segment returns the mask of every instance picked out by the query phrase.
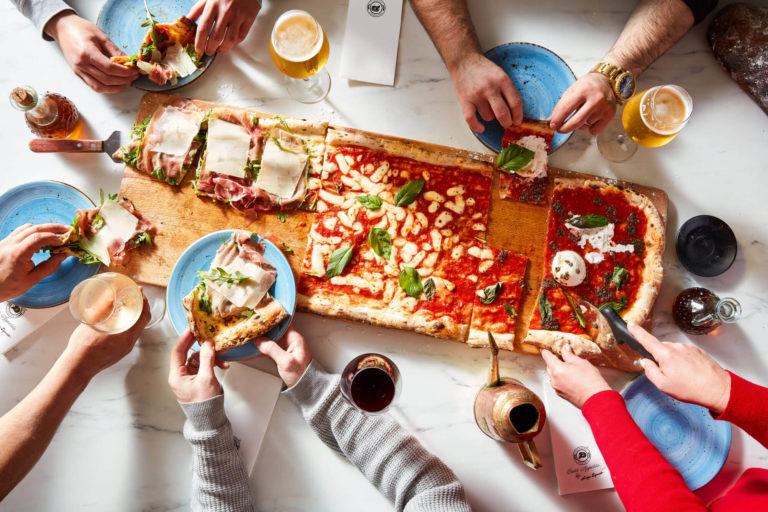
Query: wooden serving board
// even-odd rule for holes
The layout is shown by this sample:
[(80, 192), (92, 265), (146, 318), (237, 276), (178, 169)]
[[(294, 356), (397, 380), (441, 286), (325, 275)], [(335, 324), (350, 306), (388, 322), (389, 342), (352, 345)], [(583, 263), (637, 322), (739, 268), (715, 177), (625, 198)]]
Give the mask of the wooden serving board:
[[(131, 200), (140, 213), (156, 225), (158, 232), (151, 247), (140, 247), (126, 267), (109, 269), (131, 275), (136, 281), (166, 287), (172, 270), (183, 251), (202, 236), (222, 229), (244, 229), (264, 235), (272, 233), (293, 251), (286, 254), (294, 272), (298, 275), (312, 221), (312, 213), (299, 211), (285, 213), (283, 222), (274, 214), (263, 214), (249, 224), (242, 214), (226, 205), (196, 196), (190, 183), (195, 174), (191, 171), (179, 186), (172, 187), (126, 165), (120, 188), (120, 195)], [(528, 319), (533, 310), (544, 269), (544, 243), (547, 225), (548, 204), (536, 206), (498, 198), (498, 173), (494, 173), (491, 203), (486, 239), (489, 244), (529, 257), (527, 284), (529, 288), (523, 295), (519, 318)], [(451, 155), (493, 163), (494, 156), (433, 144), (366, 132), (374, 136), (392, 140), (405, 141), (414, 146)], [(606, 180), (616, 185), (630, 188), (649, 197), (666, 223), (668, 200), (666, 193), (659, 189), (613, 180)], [(149, 93), (142, 98), (136, 120), (142, 121), (169, 97), (163, 94)], [(555, 177), (571, 177), (604, 180), (596, 176), (550, 167), (549, 198)], [(537, 348), (520, 343), (528, 330), (524, 322), (518, 322), (515, 351), (537, 353)], [(194, 100), (202, 108), (211, 108), (215, 104)], [(257, 112), (267, 118), (273, 114)]]

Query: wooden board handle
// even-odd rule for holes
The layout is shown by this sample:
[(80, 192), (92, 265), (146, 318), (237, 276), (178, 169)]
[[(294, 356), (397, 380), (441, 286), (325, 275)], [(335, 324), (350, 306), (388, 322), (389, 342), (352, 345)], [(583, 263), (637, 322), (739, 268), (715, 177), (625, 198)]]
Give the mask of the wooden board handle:
[(29, 144), (29, 148), (34, 152), (63, 152), (78, 153), (103, 152), (103, 142), (100, 140), (71, 140), (65, 139), (61, 140), (51, 139), (32, 139)]

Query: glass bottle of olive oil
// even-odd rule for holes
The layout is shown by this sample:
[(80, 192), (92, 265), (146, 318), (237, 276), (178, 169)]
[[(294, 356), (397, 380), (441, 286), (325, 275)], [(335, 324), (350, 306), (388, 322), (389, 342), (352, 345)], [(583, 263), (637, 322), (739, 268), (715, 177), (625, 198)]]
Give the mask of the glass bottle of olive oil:
[(30, 86), (15, 87), (10, 95), (10, 102), (16, 108), (24, 112), (27, 126), (37, 136), (43, 138), (53, 138), (58, 139), (77, 138), (81, 132), (82, 120), (76, 107), (69, 99), (60, 94), (47, 92), (44, 96), (39, 97), (36, 91)]

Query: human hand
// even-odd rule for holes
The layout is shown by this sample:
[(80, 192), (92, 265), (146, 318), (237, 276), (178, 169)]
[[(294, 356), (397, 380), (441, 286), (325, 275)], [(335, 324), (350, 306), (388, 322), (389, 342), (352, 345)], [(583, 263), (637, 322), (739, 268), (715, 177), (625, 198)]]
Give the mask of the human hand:
[(647, 359), (641, 361), (647, 377), (658, 389), (678, 400), (703, 406), (720, 415), (725, 409), (729, 401), (731, 384), (729, 375), (721, 366), (702, 350), (692, 345), (686, 344), (660, 341), (638, 325), (630, 324), (628, 329), (656, 360), (657, 364)]
[(245, 39), (261, 7), (261, 3), (256, 0), (199, 0), (192, 8), (187, 17), (198, 24), (195, 41), (195, 49), (197, 53), (211, 55), (217, 52), (222, 53), (226, 52)]
[[(567, 89), (554, 108), (550, 116), (550, 127), (562, 133), (566, 133), (578, 129), (584, 129), (595, 135), (601, 132), (613, 119), (617, 105), (615, 96), (608, 78), (600, 73), (590, 72), (580, 78)], [(572, 112), (572, 117), (565, 121)]]
[(149, 321), (151, 316), (148, 301), (144, 296), (142, 312), (136, 322), (129, 330), (116, 334), (107, 334), (100, 332), (85, 324), (79, 325), (71, 335), (65, 353), (73, 362), (79, 372), (89, 379), (101, 371), (111, 366), (124, 357), (133, 349), (136, 341)]
[(194, 353), (187, 360), (187, 353), (196, 339), (188, 329), (181, 335), (172, 351), (170, 360), (169, 385), (180, 403), (193, 402), (206, 400), (222, 394), (222, 388), (215, 375), (213, 369), (214, 365), (224, 369), (229, 368), (229, 364), (216, 358), (212, 341), (206, 341), (202, 343), (200, 351)]
[(267, 338), (261, 338), (254, 341), (258, 350), (276, 363), (279, 375), (288, 387), (291, 387), (297, 383), (306, 370), (312, 358), (305, 341), (302, 335), (291, 326), (288, 329), (283, 337), (279, 340), (279, 344)]
[(62, 254), (53, 255), (48, 259), (35, 266), (30, 258), (45, 245), (60, 246), (62, 242), (56, 234), (62, 234), (68, 231), (69, 227), (59, 224), (46, 224), (38, 225), (26, 224), (17, 228), (13, 232), (0, 242), (0, 301), (4, 301), (21, 295), (38, 282), (53, 273), (67, 256)]
[(89, 86), (97, 92), (114, 93), (121, 91), (131, 84), (138, 76), (138, 69), (130, 68), (110, 61), (110, 57), (115, 56), (125, 55), (96, 25), (78, 16), (69, 10), (53, 17), (45, 26), (45, 32), (57, 41), (65, 58), (75, 73)]
[(510, 78), (501, 68), (479, 53), (471, 53), (450, 69), (456, 95), (459, 100), (466, 121), (472, 130), (479, 132), (484, 132), (484, 126), (476, 119), (476, 110), (485, 121), (492, 121), (495, 117), (504, 128), (520, 124), (523, 118), (523, 108), (522, 101)]
[(542, 350), (541, 354), (546, 364), (551, 386), (559, 396), (567, 400), (580, 409), (590, 397), (599, 392), (611, 389), (597, 368), (588, 361), (577, 356), (573, 353), (570, 345), (566, 345), (562, 350), (562, 361), (548, 350)]

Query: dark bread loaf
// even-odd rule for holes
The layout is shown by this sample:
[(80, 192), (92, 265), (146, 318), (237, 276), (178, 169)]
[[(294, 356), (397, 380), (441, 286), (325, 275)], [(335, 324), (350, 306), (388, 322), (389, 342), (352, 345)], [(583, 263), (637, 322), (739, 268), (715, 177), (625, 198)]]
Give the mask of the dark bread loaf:
[(762, 8), (742, 3), (725, 6), (713, 19), (708, 29), (707, 36), (714, 55), (723, 67), (730, 75), (768, 115), (768, 8)]

